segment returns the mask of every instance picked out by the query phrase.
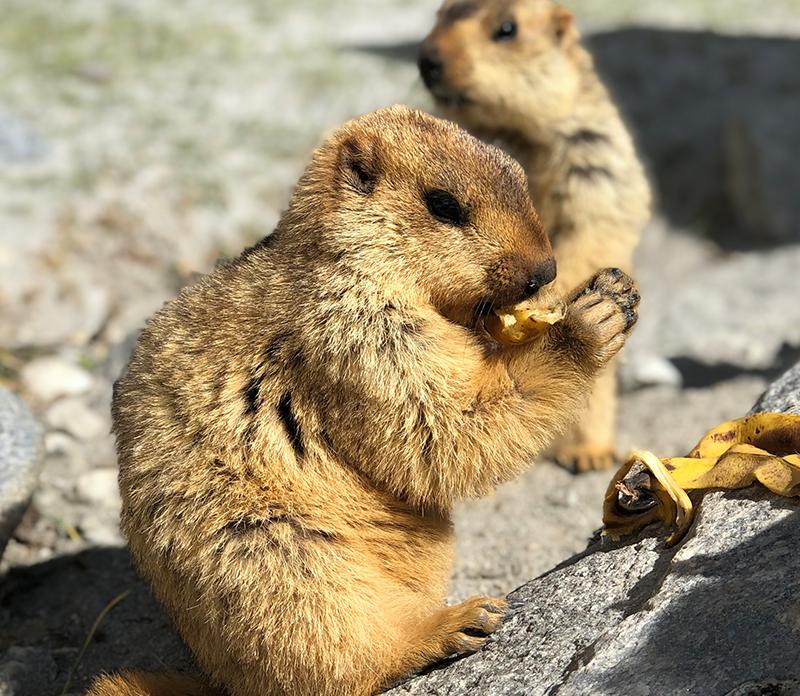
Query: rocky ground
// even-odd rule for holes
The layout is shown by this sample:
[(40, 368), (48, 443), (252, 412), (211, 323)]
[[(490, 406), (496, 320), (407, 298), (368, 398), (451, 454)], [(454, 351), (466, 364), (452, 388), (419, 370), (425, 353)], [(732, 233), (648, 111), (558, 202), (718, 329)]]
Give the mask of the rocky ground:
[[(0, 629), (0, 695), (20, 663), (61, 683), (99, 609), (133, 582), (121, 552), (97, 548), (123, 544), (117, 528), (119, 502), (108, 408), (112, 385), (145, 318), (192, 277), (271, 230), (311, 149), (325, 131), (351, 116), (397, 101), (430, 108), (413, 66), (413, 47), (431, 23), (436, 3), (428, 0), (266, 2), (235, 0), (225, 3), (77, 0), (54, 12), (46, 0), (5, 0), (0, 28), (0, 382), (22, 395), (45, 426), (46, 463), (32, 504), (0, 563)], [(800, 173), (791, 161), (800, 141), (800, 78), (795, 68), (800, 58), (800, 2), (775, 0), (768, 5), (744, 0), (591, 3), (573, 2), (601, 67), (629, 116), (660, 193), (659, 209), (639, 253), (639, 275), (643, 290), (642, 318), (624, 359), (620, 447), (641, 446), (666, 454), (683, 453), (711, 424), (746, 412), (769, 379), (800, 356), (800, 201)], [(452, 595), (507, 592), (582, 548), (598, 521), (607, 472), (576, 478), (544, 462), (488, 500), (465, 504), (457, 511), (458, 555)], [(38, 577), (34, 594), (17, 594), (20, 578)], [(78, 681), (94, 667), (116, 664), (95, 659), (89, 650)], [(10, 603), (22, 596), (30, 605), (7, 621)]]

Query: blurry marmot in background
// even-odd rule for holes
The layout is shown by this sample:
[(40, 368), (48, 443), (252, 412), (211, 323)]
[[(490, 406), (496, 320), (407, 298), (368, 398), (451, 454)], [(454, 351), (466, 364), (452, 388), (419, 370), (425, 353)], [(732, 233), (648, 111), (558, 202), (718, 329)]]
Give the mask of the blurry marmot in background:
[[(453, 607), (443, 606), (452, 556), (451, 510), (455, 499), (483, 495), (518, 473), (568, 422), (596, 375), (621, 347), (636, 318), (637, 294), (630, 279), (618, 270), (602, 271), (574, 294), (564, 319), (534, 344), (500, 350), (478, 329), (486, 309), (530, 297), (556, 276), (550, 245), (530, 201), (523, 172), (515, 161), (451, 124), (400, 106), (358, 118), (339, 129), (315, 154), (274, 234), (185, 290), (149, 321), (127, 369), (115, 386), (113, 414), (119, 456), (124, 528), (135, 561), (207, 674), (231, 696), (366, 696), (445, 656), (477, 650), (502, 620), (505, 600), (480, 596)], [(163, 675), (127, 674), (99, 679), (92, 695), (214, 693)]]
[[(558, 266), (557, 284), (564, 292), (602, 267), (614, 266), (630, 272), (633, 252), (650, 214), (651, 190), (630, 136), (612, 100), (595, 71), (591, 55), (581, 46), (571, 12), (548, 0), (446, 0), (438, 14), (437, 23), (422, 46), (418, 59), (421, 75), (446, 116), (469, 128), (476, 136), (499, 145), (514, 155), (527, 171), (531, 197), (550, 236)], [(616, 387), (614, 370), (610, 368), (596, 382), (586, 411), (574, 433), (557, 447), (556, 456), (561, 463), (579, 471), (609, 467), (615, 462), (614, 439)]]

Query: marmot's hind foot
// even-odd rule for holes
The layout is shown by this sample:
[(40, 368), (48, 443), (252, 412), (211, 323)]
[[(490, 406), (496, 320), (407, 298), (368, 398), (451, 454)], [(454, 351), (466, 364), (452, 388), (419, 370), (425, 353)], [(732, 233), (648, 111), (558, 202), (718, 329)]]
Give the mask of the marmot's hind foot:
[(579, 445), (571, 445), (560, 448), (555, 454), (555, 459), (558, 464), (572, 473), (578, 474), (598, 470), (606, 470), (618, 465), (621, 461), (616, 451), (610, 447), (601, 445), (581, 444)]
[(484, 645), (489, 635), (499, 628), (505, 616), (508, 606), (505, 599), (480, 596), (469, 599), (462, 603), (444, 610), (442, 620), (438, 627), (441, 644), (441, 659), (455, 655), (463, 655), (477, 651)]

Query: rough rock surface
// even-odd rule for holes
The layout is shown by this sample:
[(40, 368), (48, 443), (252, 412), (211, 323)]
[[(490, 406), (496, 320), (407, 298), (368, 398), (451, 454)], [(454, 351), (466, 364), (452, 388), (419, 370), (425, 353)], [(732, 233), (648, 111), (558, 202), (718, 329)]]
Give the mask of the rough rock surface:
[(0, 386), (0, 555), (1, 557), (10, 535), (19, 522), (27, 506), (37, 482), (43, 459), (42, 437), (40, 429), (27, 408), (20, 399)]
[[(729, 694), (793, 693), (791, 681), (800, 679), (800, 603), (797, 598), (800, 563), (797, 552), (800, 524), (799, 501), (773, 497), (760, 488), (730, 493), (714, 492), (704, 497), (689, 537), (675, 549), (665, 549), (662, 536), (646, 536), (615, 545), (598, 539), (586, 551), (509, 595), (515, 612), (481, 652), (431, 671), (391, 690), (391, 694), (451, 696), (466, 694), (582, 695), (637, 696), (650, 693), (722, 695)], [(773, 384), (756, 406), (757, 410), (799, 411), (800, 364)], [(762, 691), (772, 681), (783, 691)]]

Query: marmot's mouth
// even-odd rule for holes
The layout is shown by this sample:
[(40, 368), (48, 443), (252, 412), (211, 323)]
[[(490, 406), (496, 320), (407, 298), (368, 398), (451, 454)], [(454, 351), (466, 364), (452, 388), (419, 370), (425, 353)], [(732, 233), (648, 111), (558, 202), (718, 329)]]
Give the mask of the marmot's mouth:
[(430, 90), (434, 98), (441, 106), (449, 108), (463, 108), (473, 103), (467, 96), (460, 92), (451, 90), (442, 86), (435, 86)]
[(485, 318), (491, 314), (495, 307), (494, 300), (489, 298), (482, 298), (475, 306), (473, 310), (470, 325), (474, 330), (481, 327)]

